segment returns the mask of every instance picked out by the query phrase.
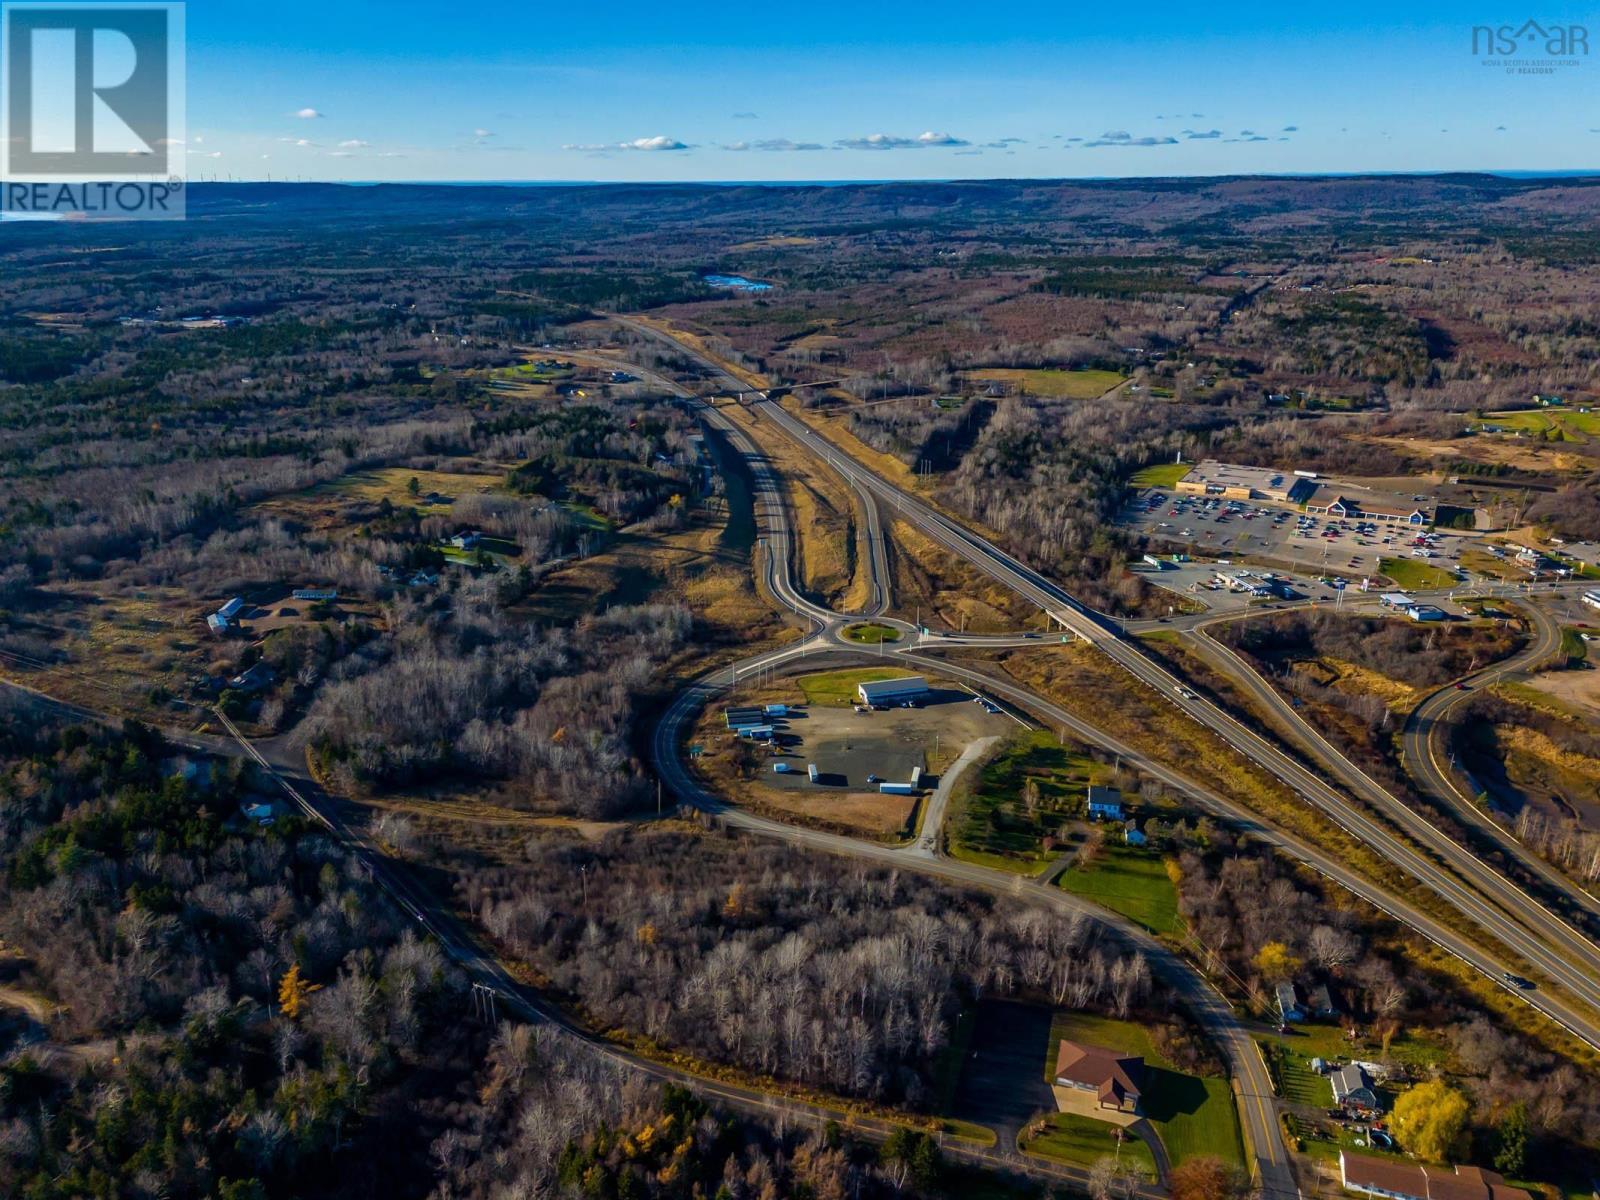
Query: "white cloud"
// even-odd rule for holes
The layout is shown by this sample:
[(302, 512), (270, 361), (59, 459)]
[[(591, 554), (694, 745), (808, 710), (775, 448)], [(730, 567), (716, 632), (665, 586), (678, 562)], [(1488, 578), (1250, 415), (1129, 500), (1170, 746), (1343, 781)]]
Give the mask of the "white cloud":
[(341, 150), (353, 150), (370, 148), (371, 143), (360, 139), (348, 139), (337, 144)]
[(644, 137), (617, 143), (607, 143), (565, 144), (562, 148), (568, 151), (592, 153), (604, 153), (612, 151), (647, 151), (651, 152), (672, 151), (684, 151), (691, 148), (687, 143), (665, 135), (658, 135), (651, 137)]
[(1126, 131), (1119, 130), (1103, 133), (1099, 139), (1084, 142), (1084, 147), (1149, 147), (1178, 144), (1178, 139), (1171, 136), (1154, 136), (1148, 135), (1135, 137)]
[(864, 150), (884, 150), (935, 147), (967, 147), (969, 142), (945, 132), (927, 131), (915, 137), (908, 137), (878, 133), (855, 138), (837, 140), (835, 144), (841, 148)]
[(740, 120), (754, 120), (759, 119), (757, 113), (745, 111), (747, 112), (738, 112), (733, 114), (733, 119)]
[(630, 150), (653, 151), (677, 151), (686, 150), (690, 147), (685, 143), (677, 139), (663, 135), (639, 138), (621, 144), (621, 148)]
[(812, 142), (796, 142), (786, 138), (760, 140), (754, 144), (756, 149), (769, 152), (819, 151), (824, 148), (820, 143)]
[(298, 119), (309, 120), (321, 119), (325, 115), (316, 109), (311, 107), (307, 107), (299, 110), (294, 114)]
[(475, 139), (482, 140), (494, 137), (496, 135), (489, 130), (484, 128), (477, 128), (472, 132)]
[(1222, 131), (1214, 128), (1209, 130), (1201, 131), (1189, 130), (1187, 129), (1182, 132), (1188, 140), (1210, 140), (1222, 138)]

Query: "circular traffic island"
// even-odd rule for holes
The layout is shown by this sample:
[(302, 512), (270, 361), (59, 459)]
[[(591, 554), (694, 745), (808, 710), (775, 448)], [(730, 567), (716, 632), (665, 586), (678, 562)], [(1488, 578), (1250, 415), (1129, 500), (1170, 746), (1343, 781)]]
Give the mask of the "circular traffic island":
[(855, 623), (847, 626), (842, 630), (842, 636), (847, 640), (859, 644), (876, 645), (901, 641), (902, 631), (894, 627), (876, 622), (867, 621)]

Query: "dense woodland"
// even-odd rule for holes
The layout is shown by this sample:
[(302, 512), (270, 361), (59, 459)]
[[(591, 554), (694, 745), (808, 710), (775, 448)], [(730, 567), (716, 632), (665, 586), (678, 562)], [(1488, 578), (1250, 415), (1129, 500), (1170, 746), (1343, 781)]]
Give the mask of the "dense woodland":
[(1152, 1007), (1153, 980), (1143, 958), (1106, 942), (1096, 923), (938, 886), (923, 879), (773, 845), (678, 832), (634, 831), (595, 844), (528, 839), (516, 861), (491, 868), (462, 864), (458, 892), (492, 934), (600, 1025), (630, 1029), (653, 1042), (829, 1091), (927, 1107), (958, 1011), (981, 996), (1024, 994), (1076, 1008), (1098, 1008), (1123, 1014)]
[[(373, 832), (467, 914), (576, 1021), (650, 1050), (871, 1102), (932, 1109), (961, 1013), (991, 994), (1136, 1018), (1179, 1065), (1215, 1071), (1214, 1058), (1138, 957), (1086, 920), (845, 861), (684, 827), (536, 829), (528, 814), (609, 822), (648, 805), (638, 759), (642, 719), (707, 626), (702, 600), (685, 587), (550, 616), (544, 583), (609, 539), (680, 532), (695, 509), (739, 516), (702, 460), (693, 415), (654, 385), (605, 373), (525, 391), (527, 362), (608, 348), (687, 382), (700, 372), (674, 351), (590, 319), (596, 310), (653, 312), (699, 334), (714, 352), (785, 382), (847, 377), (821, 405), (900, 398), (849, 416), (856, 437), (928, 475), (934, 495), (1106, 610), (1139, 613), (1150, 601), (1123, 565), (1145, 547), (1109, 526), (1132, 472), (1177, 454), (1366, 474), (1434, 470), (1503, 486), (1515, 513), (1567, 537), (1600, 537), (1600, 438), (1557, 438), (1511, 463), (1466, 431), (1471, 419), (1546, 391), (1586, 397), (1600, 380), (1600, 333), (1591, 310), (1600, 258), (1600, 191), (1583, 182), (1458, 178), (654, 189), (194, 188), (185, 227), (15, 226), (0, 249), (0, 652), (9, 673), (103, 683), (96, 639), (118, 622), (149, 637), (125, 694), (176, 727), (205, 702), (311, 756), (328, 787), (357, 799), (463, 795), (519, 811), (466, 837), (390, 815)], [(0, 1193), (36, 1200), (391, 1196), (853, 1200), (975, 1192), (921, 1133), (870, 1146), (830, 1130), (737, 1116), (628, 1072), (557, 1031), (475, 1023), (465, 978), (333, 838), (288, 812), (261, 829), (238, 810), (273, 793), (237, 762), (177, 750), (149, 728), (66, 724), (5, 702), (0, 712), (0, 986), (11, 999), (0, 1022)], [(1476, 1135), (1490, 1140), (1510, 1106), (1526, 1114), (1539, 1155), (1577, 1157), (1600, 1119), (1586, 1078), (1463, 1001), (1459, 989), (1415, 964), (1394, 932), (1213, 827), (1149, 821), (1200, 955), (1259, 1002), (1278, 978), (1331, 982), (1353, 1022), (1443, 1030), (1453, 1069), (1470, 1080)], [(1423, 687), (1511, 651), (1510, 637), (1293, 616), (1249, 628), (1237, 645), (1268, 666), (1325, 655)], [(259, 638), (207, 638), (203, 616), (225, 599), (307, 583), (341, 597)], [(1137, 388), (1094, 403), (981, 388), (985, 369), (1114, 370)], [(1371, 697), (1291, 672), (1302, 699), (1335, 714), (1332, 733), (1380, 751), (1389, 713)], [(451, 500), (329, 493), (379, 471), (473, 477)], [(1523, 723), (1583, 755), (1594, 741), (1477, 700), (1455, 737), (1463, 749), (1482, 721)], [(1565, 825), (1525, 826), (1524, 837), (1577, 863), (1600, 857)], [(732, 297), (704, 282), (716, 270), (771, 280), (770, 294)], [(453, 556), (445, 539), (471, 529), (495, 548)], [(257, 663), (272, 669), (262, 689), (226, 682)], [(140, 680), (194, 675), (182, 697)], [(746, 559), (733, 538), (692, 554)]]
[(239, 818), (238, 803), (256, 792), (234, 764), (185, 757), (138, 727), (115, 733), (39, 720), (39, 713), (8, 707), (0, 731), (0, 853), (7, 884), (0, 892), (0, 936), (7, 950), (6, 979), (59, 1005), (47, 1026), (7, 1019), (0, 1079), (0, 1193), (32, 1200), (91, 1196), (250, 1197), (367, 1194), (375, 1189), (417, 1194), (403, 1179), (417, 1163), (375, 1147), (404, 1145), (397, 1101), (416, 1073), (465, 1050), (458, 1031), (464, 984), (435, 944), (419, 939), (337, 843), (292, 818), (263, 831)]

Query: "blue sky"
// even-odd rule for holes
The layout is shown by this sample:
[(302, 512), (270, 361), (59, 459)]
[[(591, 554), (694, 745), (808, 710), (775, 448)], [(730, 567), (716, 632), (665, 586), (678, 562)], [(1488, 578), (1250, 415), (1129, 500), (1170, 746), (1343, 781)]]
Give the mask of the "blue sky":
[(545, 5), (489, 2), (189, 0), (188, 29), (190, 168), (194, 176), (330, 179), (763, 180), (1098, 176), (1469, 169), (1570, 169), (1600, 166), (1600, 55), (1542, 74), (1511, 73), (1472, 54), (1473, 25), (1522, 25), (1530, 13), (1506, 0), (1474, 6), (1349, 4), (1117, 5), (922, 2), (709, 3), (692, 0)]

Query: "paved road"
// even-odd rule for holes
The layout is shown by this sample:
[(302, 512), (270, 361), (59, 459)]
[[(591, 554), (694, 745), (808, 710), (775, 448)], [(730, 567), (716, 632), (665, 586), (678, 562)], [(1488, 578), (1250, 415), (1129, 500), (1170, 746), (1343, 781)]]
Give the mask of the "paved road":
[[(651, 756), (656, 771), (675, 796), (730, 827), (823, 852), (915, 870), (956, 883), (1023, 897), (1064, 913), (1082, 913), (1103, 925), (1127, 946), (1144, 954), (1153, 972), (1178, 996), (1227, 1061), (1256, 1177), (1264, 1193), (1281, 1198), (1298, 1195), (1292, 1168), (1276, 1119), (1276, 1098), (1260, 1052), (1222, 994), (1182, 958), (1136, 924), (1060, 890), (1011, 874), (943, 857), (914, 857), (899, 848), (785, 824), (735, 808), (700, 786), (684, 765), (678, 749), (695, 714), (724, 693), (723, 671), (714, 678), (704, 677), (678, 694), (652, 733)], [(800, 656), (790, 648), (750, 660), (748, 670), (758, 662), (791, 663)], [(928, 666), (950, 674), (949, 665), (927, 659)]]
[(919, 857), (932, 858), (938, 856), (938, 839), (950, 797), (961, 775), (999, 742), (1000, 738), (991, 736), (977, 739), (965, 747), (960, 755), (941, 775), (923, 813), (918, 836), (912, 845), (905, 849), (905, 853)]
[[(1600, 949), (1583, 933), (1431, 822), (1428, 818), (1374, 780), (1321, 734), (1239, 654), (1215, 639), (1191, 633), (1191, 643), (1276, 719), (1310, 756), (1408, 838), (1457, 870), (1467, 885), (1453, 879), (1422, 854), (1412, 851), (1397, 865), (1427, 883), (1537, 969), (1543, 977), (1563, 985), (1571, 995), (1600, 1010)], [(1582, 892), (1479, 817), (1480, 830), (1566, 895)], [(1359, 810), (1343, 804), (1349, 815), (1340, 822), (1347, 827), (1384, 829)], [(1548, 634), (1541, 634), (1527, 653), (1517, 656), (1522, 665), (1548, 655)], [(1509, 669), (1503, 664), (1486, 673), (1497, 677)], [(1447, 793), (1441, 798), (1447, 807), (1455, 807)], [(1377, 844), (1370, 831), (1362, 840)]]
[[(853, 462), (776, 404), (764, 402), (755, 405), (776, 425), (843, 473), (879, 495), (896, 513), (959, 556), (1039, 605), (1056, 621), (1103, 652), (1135, 678), (1180, 707), (1192, 719), (1208, 727), (1233, 748), (1280, 779), (1340, 827), (1440, 897), (1541, 974), (1595, 1010), (1600, 1012), (1600, 949), (1460, 845), (1448, 839), (1390, 797), (1384, 814), (1427, 848), (1427, 854), (1370, 815), (1310, 769), (1225, 710), (1195, 694), (1132, 641), (1121, 636), (1109, 620), (1088, 609), (1053, 582), (947, 516)], [(1528, 999), (1550, 1015), (1562, 1012), (1561, 1023), (1600, 1049), (1600, 1027), (1565, 1003), (1545, 996)]]
[[(343, 819), (338, 805), (308, 776), (303, 759), (294, 763), (283, 739), (275, 739), (283, 753), (270, 757), (218, 712), (226, 737), (171, 731), (165, 734), (174, 745), (251, 760), (279, 785), (302, 815), (345, 844), (374, 881), (422, 931), (434, 937), (477, 988), (494, 997), (494, 1016), (510, 1016), (581, 1043), (625, 1073), (683, 1085), (732, 1109), (768, 1119), (776, 1115), (818, 1126), (835, 1121), (862, 1135), (881, 1140), (900, 1127), (892, 1122), (720, 1081), (628, 1053), (589, 1033), (513, 978), (481, 938), (412, 878), (408, 867), (391, 859)], [(996, 1172), (1067, 1183), (1082, 1191), (1088, 1186), (1089, 1170), (1021, 1154), (1013, 1147), (987, 1148), (945, 1137), (940, 1141), (946, 1156)], [(122, 718), (59, 700), (22, 685), (0, 679), (0, 688), (84, 721), (117, 725)], [(1164, 1194), (1157, 1188), (1141, 1188), (1140, 1200), (1162, 1200)]]
[(1600, 900), (1536, 855), (1477, 805), (1474, 798), (1465, 792), (1439, 744), (1441, 726), (1451, 711), (1469, 701), (1475, 692), (1514, 675), (1531, 670), (1554, 656), (1561, 646), (1561, 624), (1540, 606), (1529, 602), (1522, 607), (1530, 614), (1534, 637), (1532, 643), (1520, 653), (1463, 679), (1467, 691), (1448, 684), (1427, 696), (1411, 711), (1403, 728), (1401, 746), (1403, 761), (1408, 772), (1438, 803), (1481, 836), (1492, 837), (1509, 854), (1574, 905), (1592, 916), (1600, 917)]
[[(1284, 782), (1348, 833), (1369, 845), (1548, 976), (1593, 1006), (1600, 986), (1583, 967), (1572, 967), (1545, 939), (1561, 946), (1575, 931), (1450, 840), (1429, 845), (1453, 870), (1443, 868), (1365, 813), (1315, 773), (1220, 708), (1195, 695), (1099, 614), (1087, 609), (1057, 585), (959, 523), (854, 462), (776, 404), (763, 400), (753, 406), (789, 436), (948, 550), (1041, 606), (1054, 621), (1107, 654), (1128, 672)], [(1300, 847), (1302, 860), (1323, 859), (1319, 869), (1348, 886), (1504, 985), (1509, 969), (1460, 935), (1307, 847)], [(1512, 988), (1517, 996), (1599, 1049), (1600, 1031), (1590, 1016), (1559, 997)], [(717, 371), (721, 369), (696, 351), (654, 330), (648, 331)], [(681, 768), (674, 753), (657, 746), (658, 769)], [(697, 706), (710, 697), (690, 692), (679, 698)], [(1496, 903), (1481, 899), (1478, 889), (1494, 896)], [(1587, 944), (1578, 957), (1587, 957), (1595, 948)], [(1273, 835), (1280, 844), (1292, 845), (1292, 840)], [(1022, 692), (1021, 702), (1037, 699)]]

